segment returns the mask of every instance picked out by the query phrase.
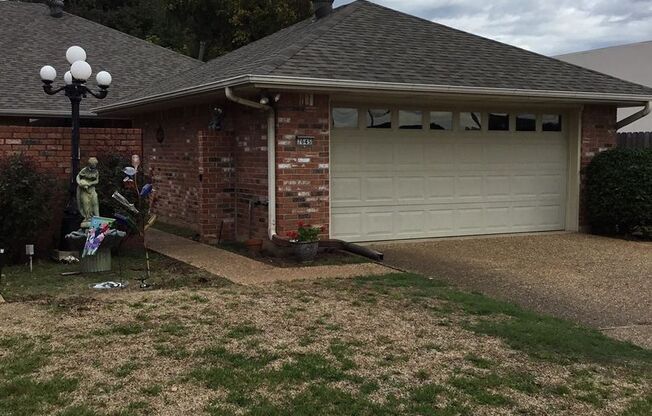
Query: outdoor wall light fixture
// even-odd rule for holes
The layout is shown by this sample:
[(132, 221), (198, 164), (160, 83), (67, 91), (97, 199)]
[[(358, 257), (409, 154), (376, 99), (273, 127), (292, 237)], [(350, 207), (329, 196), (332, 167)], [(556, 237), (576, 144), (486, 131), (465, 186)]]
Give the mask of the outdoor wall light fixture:
[(221, 131), (224, 118), (224, 113), (222, 109), (215, 106), (212, 110), (212, 117), (208, 127), (210, 130)]
[(65, 85), (59, 88), (53, 88), (53, 83), (57, 77), (57, 73), (54, 67), (48, 65), (41, 67), (40, 76), (43, 83), (43, 89), (46, 94), (53, 95), (63, 91), (70, 101), (72, 106), (72, 134), (71, 157), (71, 166), (68, 203), (65, 209), (60, 242), (60, 249), (64, 248), (65, 240), (64, 236), (78, 229), (80, 215), (78, 211), (76, 199), (76, 176), (79, 171), (80, 151), (79, 147), (80, 135), (80, 102), (89, 94), (98, 99), (104, 99), (108, 94), (108, 89), (112, 81), (110, 73), (103, 71), (97, 72), (96, 81), (100, 91), (93, 91), (85, 85), (92, 74), (92, 68), (86, 61), (87, 55), (84, 49), (78, 46), (71, 46), (66, 52), (66, 59), (71, 65), (70, 69), (63, 77)]

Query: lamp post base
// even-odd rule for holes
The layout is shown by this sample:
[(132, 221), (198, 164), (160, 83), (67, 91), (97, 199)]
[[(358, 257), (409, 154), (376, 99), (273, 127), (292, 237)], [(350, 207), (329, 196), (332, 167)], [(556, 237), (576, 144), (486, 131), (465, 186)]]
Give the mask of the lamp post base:
[(69, 234), (80, 229), (80, 224), (82, 219), (77, 210), (71, 210), (67, 208), (64, 212), (61, 224), (60, 236), (59, 241), (59, 251), (72, 251), (74, 250), (70, 245), (68, 240), (64, 237)]

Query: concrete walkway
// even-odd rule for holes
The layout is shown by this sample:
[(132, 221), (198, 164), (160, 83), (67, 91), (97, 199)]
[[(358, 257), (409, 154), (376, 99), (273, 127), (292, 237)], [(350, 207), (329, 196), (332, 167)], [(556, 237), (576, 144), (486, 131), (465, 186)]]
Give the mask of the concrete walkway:
[(275, 267), (213, 246), (203, 244), (155, 229), (150, 229), (147, 233), (147, 245), (149, 249), (225, 278), (237, 284), (250, 285), (259, 285), (272, 282), (325, 278), (344, 278), (373, 275), (381, 275), (393, 272), (393, 270), (374, 263), (368, 263), (332, 266), (321, 266), (286, 268)]

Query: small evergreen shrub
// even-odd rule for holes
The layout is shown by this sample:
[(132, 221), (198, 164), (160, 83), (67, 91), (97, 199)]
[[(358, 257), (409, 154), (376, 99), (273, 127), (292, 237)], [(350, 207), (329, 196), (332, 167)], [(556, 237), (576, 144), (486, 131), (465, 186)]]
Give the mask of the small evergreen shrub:
[(587, 212), (590, 225), (595, 232), (613, 234), (630, 234), (650, 237), (652, 230), (652, 149), (614, 149), (599, 154), (595, 156), (586, 171)]
[(51, 212), (58, 193), (64, 192), (63, 186), (57, 186), (58, 182), (47, 173), (36, 171), (37, 163), (22, 155), (14, 155), (8, 157), (0, 158), (0, 247), (8, 251), (7, 257), (10, 262), (19, 262), (24, 255), (25, 244), (32, 244), (46, 231), (50, 228)]

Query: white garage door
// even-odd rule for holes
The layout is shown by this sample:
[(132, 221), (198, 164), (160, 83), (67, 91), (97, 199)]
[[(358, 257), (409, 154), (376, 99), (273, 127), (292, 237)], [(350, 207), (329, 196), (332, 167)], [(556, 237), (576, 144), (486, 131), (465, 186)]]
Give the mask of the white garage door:
[(497, 132), (484, 130), (478, 131), (447, 131), (384, 129), (369, 129), (364, 127), (345, 129), (333, 128), (331, 139), (331, 220), (333, 237), (349, 241), (364, 241), (560, 230), (565, 228), (567, 169), (567, 141), (561, 132), (541, 131), (541, 120), (535, 132), (515, 131), (513, 120), (510, 131)]

